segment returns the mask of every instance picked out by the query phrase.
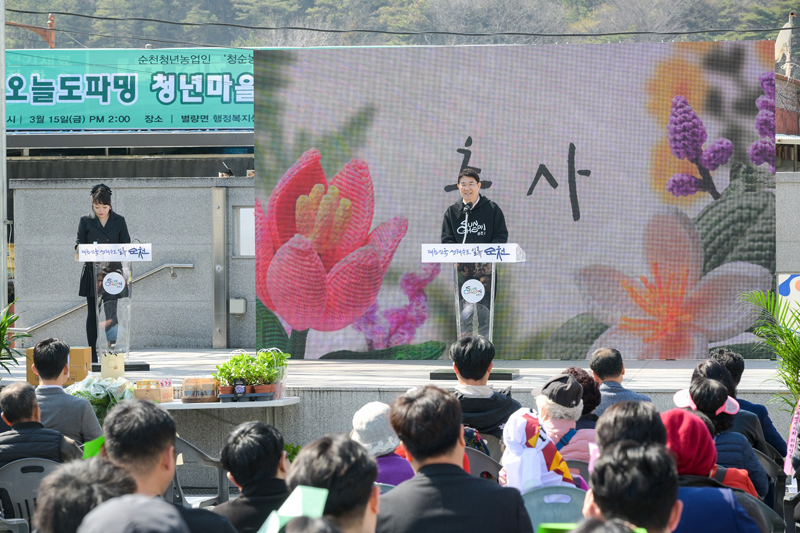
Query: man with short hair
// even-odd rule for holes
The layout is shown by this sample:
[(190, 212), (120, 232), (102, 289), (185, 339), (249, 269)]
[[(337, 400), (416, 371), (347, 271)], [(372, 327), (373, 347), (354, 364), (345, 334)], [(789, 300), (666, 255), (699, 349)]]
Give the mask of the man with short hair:
[(107, 500), (136, 492), (136, 483), (126, 470), (100, 457), (96, 456), (88, 460), (71, 462), (62, 466), (44, 478), (37, 490), (36, 512), (33, 517), (32, 527), (40, 533), (75, 532), (82, 520), (91, 510)]
[[(737, 394), (737, 400), (741, 410), (747, 411), (753, 413), (758, 416), (766, 442), (772, 446), (784, 458), (787, 453), (787, 445), (780, 433), (775, 427), (769, 416), (768, 410), (764, 405), (758, 404), (739, 398)], [(727, 369), (733, 379), (735, 388), (738, 388), (743, 373), (745, 368), (745, 362), (743, 356), (725, 347), (711, 350), (709, 355), (709, 359), (716, 361)]]
[(301, 485), (323, 488), (329, 490), (324, 510), (324, 516), (336, 524), (343, 533), (374, 533), (379, 509), (380, 489), (374, 484), (377, 477), (377, 464), (375, 460), (363, 446), (345, 435), (327, 435), (303, 447), (293, 463), (287, 478), (287, 485), (290, 491)]
[(594, 351), (591, 356), (589, 365), (593, 373), (593, 377), (598, 384), (601, 395), (601, 402), (594, 412), (598, 417), (612, 404), (622, 401), (643, 401), (652, 402), (649, 397), (623, 387), (622, 383), (625, 369), (621, 353), (613, 348), (601, 348)]
[(73, 440), (52, 429), (44, 428), (41, 422), (40, 410), (37, 402), (35, 389), (26, 382), (18, 382), (7, 386), (0, 391), (0, 416), (12, 429), (0, 434), (0, 467), (18, 459), (35, 458), (47, 459), (57, 462), (64, 462), (81, 458), (83, 453)]
[(482, 434), (487, 434), (502, 439), (504, 426), (510, 415), (522, 407), (520, 403), (512, 398), (509, 391), (500, 392), (493, 390), (492, 386), (487, 384), (493, 365), (495, 350), (494, 345), (485, 337), (478, 335), (467, 335), (451, 345), (449, 354), (459, 383), (455, 388), (455, 394), (461, 405), (463, 423), (467, 426), (475, 429)]
[(70, 346), (54, 337), (38, 342), (33, 351), (33, 372), (39, 376), (41, 382), (36, 389), (36, 397), (40, 407), (42, 423), (46, 428), (54, 429), (71, 438), (80, 444), (102, 436), (102, 430), (92, 407), (88, 400), (70, 395), (64, 391), (63, 385), (69, 378), (70, 373), (69, 362)]
[(231, 432), (221, 452), (220, 461), (227, 471), (229, 480), (240, 489), (241, 496), (214, 507), (213, 511), (227, 518), (239, 533), (254, 533), (258, 531), (273, 510), (277, 510), (289, 496), (285, 481), (288, 463), (282, 435), (273, 427), (262, 422), (250, 421), (239, 425)]
[(641, 445), (633, 441), (623, 441), (607, 447), (595, 463), (591, 478), (591, 489), (587, 492), (584, 504), (584, 517), (606, 520), (622, 519), (637, 527), (645, 528), (648, 533), (670, 533), (679, 525), (684, 503), (678, 499), (678, 476), (675, 463), (664, 446), (655, 444)]
[[(169, 486), (175, 474), (176, 460), (175, 444), (176, 432), (175, 422), (168, 413), (149, 400), (136, 399), (123, 401), (114, 407), (106, 417), (103, 426), (105, 437), (102, 453), (109, 460), (127, 470), (135, 480), (138, 494), (159, 498)], [(237, 533), (227, 518), (204, 509), (196, 509), (176, 506), (191, 533)]]
[(532, 525), (518, 489), (502, 487), (492, 481), (468, 475), (461, 467), (465, 445), (460, 405), (453, 394), (431, 385), (413, 389), (397, 398), (391, 408), (391, 423), (416, 473), (414, 477), (381, 496), (381, 512), (378, 518), (378, 533), (409, 533), (413, 532), (482, 530), (497, 533), (509, 532), (532, 533)]

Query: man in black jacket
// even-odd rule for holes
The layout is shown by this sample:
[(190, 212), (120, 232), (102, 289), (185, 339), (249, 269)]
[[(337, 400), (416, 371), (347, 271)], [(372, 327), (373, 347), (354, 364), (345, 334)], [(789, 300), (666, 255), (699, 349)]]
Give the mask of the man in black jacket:
[(12, 428), (0, 435), (0, 466), (4, 466), (12, 461), (29, 458), (38, 458), (47, 459), (57, 462), (64, 462), (81, 458), (82, 453), (74, 441), (55, 430), (44, 428), (41, 422), (41, 415), (34, 388), (26, 382), (18, 382), (5, 387), (0, 394), (0, 410), (2, 410), (2, 419)]
[(533, 533), (532, 524), (519, 491), (514, 488), (505, 488), (492, 481), (472, 476), (462, 469), (465, 444), (459, 403), (452, 394), (429, 384), (425, 387), (413, 389), (395, 400), (391, 409), (391, 424), (399, 438), (416, 475), (380, 497), (377, 533), (405, 533), (451, 531), (491, 531), (495, 533)]
[(471, 169), (465, 169), (460, 172), (458, 179), (458, 187), (462, 198), (449, 207), (444, 216), (442, 227), (441, 243), (506, 243), (508, 239), (508, 231), (502, 210), (494, 202), (479, 194), (481, 186), (480, 177), (478, 173)]
[(522, 407), (520, 403), (512, 398), (508, 393), (495, 391), (487, 382), (492, 368), (495, 349), (492, 343), (484, 337), (469, 335), (460, 339), (450, 347), (450, 355), (459, 384), (455, 388), (455, 394), (460, 403), (462, 411), (462, 420), (465, 425), (477, 430), (482, 434), (487, 434), (502, 439), (504, 426), (510, 415)]
[[(502, 210), (493, 202), (479, 193), (481, 187), (480, 176), (476, 171), (468, 168), (461, 171), (458, 178), (458, 187), (462, 197), (447, 209), (443, 218), (441, 243), (446, 244), (480, 244), (493, 243), (502, 244), (508, 242), (508, 231)], [(494, 269), (491, 263), (456, 264), (458, 277), (461, 336), (474, 330), (474, 315), (478, 316), (478, 331), (481, 335), (489, 336), (489, 317), (491, 313), (491, 292)], [(465, 282), (475, 280), (468, 290), (480, 292), (480, 298), (473, 300), (464, 300)]]
[[(128, 471), (137, 483), (136, 493), (158, 499), (170, 485), (175, 474), (176, 460), (175, 444), (176, 434), (176, 424), (168, 413), (149, 400), (136, 399), (123, 401), (114, 407), (105, 418), (103, 426), (105, 438), (102, 453), (105, 458)], [(176, 507), (189, 529), (190, 533), (237, 533), (226, 518), (205, 509), (198, 509), (181, 506)]]
[(228, 472), (228, 479), (241, 490), (241, 496), (215, 507), (212, 511), (226, 517), (239, 533), (255, 533), (260, 529), (272, 511), (277, 510), (289, 496), (285, 480), (288, 462), (282, 435), (273, 427), (262, 422), (250, 421), (240, 425), (231, 432), (221, 452), (220, 460), (223, 466)]

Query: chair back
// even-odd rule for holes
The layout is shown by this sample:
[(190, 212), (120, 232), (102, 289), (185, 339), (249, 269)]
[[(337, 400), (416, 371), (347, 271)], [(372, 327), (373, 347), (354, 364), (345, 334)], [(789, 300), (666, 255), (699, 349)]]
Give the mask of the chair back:
[(579, 474), (584, 480), (588, 484), (590, 475), (588, 463), (589, 462), (577, 460), (565, 460), (571, 473), (575, 474)]
[(539, 524), (576, 523), (582, 519), (582, 512), (586, 491), (567, 486), (550, 486), (532, 490), (522, 495), (525, 507), (531, 520), (533, 531), (537, 531)]
[(755, 449), (753, 450), (759, 462), (766, 472), (767, 476), (773, 481), (774, 487), (774, 501), (766, 503), (780, 516), (783, 516), (783, 502), (786, 491), (786, 483), (787, 477), (781, 465), (779, 465), (773, 460), (763, 453)]
[[(743, 508), (750, 514), (749, 506), (753, 506), (761, 513), (762, 523), (766, 525), (770, 533), (784, 533), (786, 530), (786, 525), (783, 516), (775, 512), (770, 506), (749, 494), (740, 491), (736, 496)], [(752, 503), (746, 507), (744, 500)], [(753, 517), (756, 522), (760, 522), (754, 517)]]
[(477, 477), (482, 477), (496, 482), (499, 477), (499, 473), (502, 467), (498, 462), (481, 452), (472, 448), (466, 447), (465, 451), (469, 461), (471, 475)]
[(376, 482), (375, 484), (380, 490), (380, 494), (384, 494), (388, 492), (396, 486), (393, 485), (384, 483), (380, 483)]
[[(181, 454), (184, 464), (196, 464), (217, 469), (217, 494), (211, 498), (205, 499), (199, 503), (199, 507), (206, 507), (218, 505), (229, 500), (229, 493), (230, 483), (227, 477), (227, 472), (219, 460), (210, 456), (184, 439), (176, 437), (175, 446), (177, 454)], [(172, 482), (163, 495), (164, 499), (171, 503), (188, 507), (192, 507), (187, 501), (179, 480), (177, 467)]]
[(5, 492), (13, 510), (14, 518), (23, 518), (30, 524), (31, 518), (35, 510), (36, 494), (42, 479), (59, 467), (59, 463), (47, 459), (29, 458), (11, 462), (0, 468), (0, 493)]
[(485, 434), (481, 434), (481, 438), (482, 438), (489, 449), (491, 456), (494, 460), (499, 461), (501, 458), (505, 448), (504, 444), (502, 440), (492, 435)]

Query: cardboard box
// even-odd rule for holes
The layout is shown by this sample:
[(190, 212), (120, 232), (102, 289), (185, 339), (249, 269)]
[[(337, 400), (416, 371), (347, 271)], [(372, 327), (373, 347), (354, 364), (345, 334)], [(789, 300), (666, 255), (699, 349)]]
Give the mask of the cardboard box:
[(143, 389), (134, 389), (134, 394), (135, 398), (148, 399), (158, 403), (167, 403), (173, 401), (174, 391), (172, 386), (168, 387)]
[[(70, 366), (70, 375), (68, 379), (64, 384), (64, 388), (86, 378), (91, 368), (91, 347), (71, 347), (69, 360)], [(26, 366), (26, 380), (35, 387), (39, 384), (39, 377), (33, 371), (31, 367), (33, 363), (33, 347), (26, 348), (26, 358), (24, 362)]]

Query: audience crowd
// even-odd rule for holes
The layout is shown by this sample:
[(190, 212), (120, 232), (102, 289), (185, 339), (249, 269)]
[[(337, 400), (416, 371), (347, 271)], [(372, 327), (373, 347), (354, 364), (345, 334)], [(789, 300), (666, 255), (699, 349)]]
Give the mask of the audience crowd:
[[(29, 457), (63, 463), (40, 482), (31, 528), (40, 533), (148, 532), (159, 533), (255, 533), (291, 499), (297, 487), (315, 487), (327, 493), (321, 516), (298, 516), (280, 528), (287, 533), (398, 533), (478, 530), (531, 533), (538, 523), (536, 489), (552, 487), (552, 506), (579, 497), (584, 519), (572, 526), (574, 532), (723, 533), (766, 533), (776, 528), (775, 487), (763, 465), (782, 461), (788, 448), (764, 406), (738, 399), (736, 394), (744, 369), (744, 358), (729, 349), (717, 349), (698, 364), (687, 387), (673, 395), (674, 407), (660, 413), (647, 396), (622, 386), (625, 369), (621, 352), (605, 347), (592, 353), (588, 371), (575, 366), (551, 377), (523, 403), (511, 397), (510, 389), (496, 390), (487, 382), (493, 366), (494, 345), (482, 336), (466, 336), (449, 349), (458, 382), (454, 393), (432, 385), (411, 389), (390, 403), (370, 402), (354, 414), (350, 433), (325, 435), (304, 446), (290, 465), (280, 431), (262, 422), (246, 422), (232, 429), (222, 448), (219, 461), (239, 495), (209, 510), (168, 503), (162, 496), (173, 491), (176, 472), (176, 424), (167, 411), (146, 400), (126, 400), (113, 408), (100, 426), (88, 401), (67, 395), (62, 387), (69, 374), (69, 347), (56, 339), (43, 340), (34, 349), (33, 366), (42, 384), (13, 383), (0, 391), (0, 418), (10, 427), (0, 434), (0, 466)], [(100, 455), (82, 461), (81, 444), (103, 436)], [(4, 519), (15, 518), (9, 495), (0, 491)], [(494, 467), (496, 477), (483, 475)]]

